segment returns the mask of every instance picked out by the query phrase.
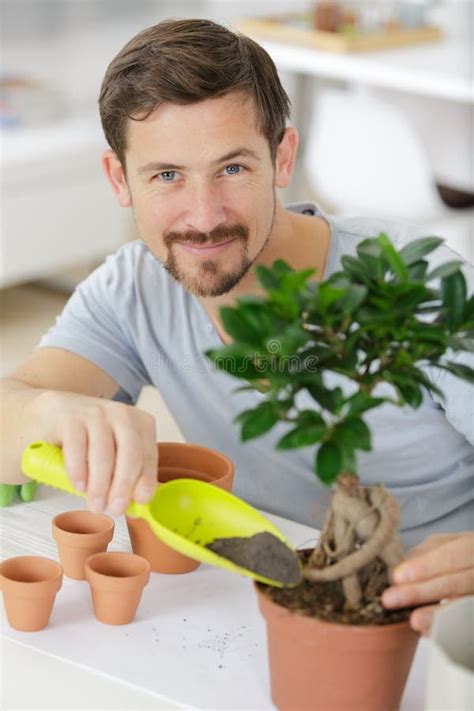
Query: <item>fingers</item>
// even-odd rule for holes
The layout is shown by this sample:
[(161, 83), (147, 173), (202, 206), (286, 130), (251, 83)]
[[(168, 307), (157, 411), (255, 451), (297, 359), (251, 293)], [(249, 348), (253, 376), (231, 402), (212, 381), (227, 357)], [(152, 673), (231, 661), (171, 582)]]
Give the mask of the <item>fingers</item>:
[(396, 586), (388, 588), (382, 593), (382, 604), (388, 608), (412, 607), (439, 601), (445, 598), (454, 597), (474, 593), (474, 568), (468, 568), (457, 572), (442, 575), (416, 583)]
[(114, 476), (108, 499), (108, 510), (114, 514), (121, 514), (126, 510), (133, 496), (135, 490), (137, 490), (138, 500), (142, 503), (146, 503), (152, 496), (157, 484), (157, 452), (154, 419), (145, 413), (136, 410), (134, 414), (138, 419), (139, 426), (133, 429), (129, 426), (129, 422), (123, 422), (115, 428), (116, 450), (116, 456)]
[(116, 457), (114, 434), (103, 415), (97, 415), (89, 421), (88, 434), (88, 453), (87, 457), (88, 477), (87, 497), (89, 510), (96, 512), (102, 512), (106, 505), (108, 492), (113, 475)]
[(80, 401), (78, 410), (65, 415), (56, 436), (56, 441), (62, 446), (65, 466), (72, 484), (79, 491), (87, 491), (88, 508), (93, 511), (101, 512), (107, 507), (112, 514), (121, 514), (126, 510), (132, 497), (141, 503), (147, 503), (152, 497), (157, 485), (158, 454), (156, 444), (156, 428), (154, 418), (147, 413), (132, 407), (116, 403), (86, 403), (85, 407)]
[(117, 449), (114, 475), (112, 485), (109, 492), (107, 507), (110, 512), (115, 515), (122, 514), (127, 507), (130, 500), (135, 483), (139, 477), (143, 468), (143, 455), (141, 447), (141, 440), (138, 434), (132, 431), (122, 428), (115, 429), (115, 432)]
[(132, 497), (134, 500), (140, 503), (147, 503), (152, 497), (158, 484), (157, 478), (158, 464), (158, 454), (156, 444), (153, 442), (153, 446), (149, 448), (149, 451), (144, 453), (144, 464), (142, 473), (135, 486)]
[(439, 609), (439, 605), (432, 605), (418, 608), (411, 613), (410, 620), (410, 625), (412, 629), (420, 634), (425, 636), (429, 634), (430, 629), (434, 614)]
[(62, 447), (65, 467), (72, 485), (77, 490), (81, 492), (86, 491), (88, 480), (87, 453), (88, 442), (86, 429), (82, 422), (76, 419), (70, 418), (65, 418), (63, 425), (62, 431), (58, 439)]
[[(396, 584), (427, 580), (433, 577), (467, 568), (474, 567), (474, 533), (464, 533), (433, 546), (418, 547), (418, 553), (400, 564), (393, 572), (393, 579)], [(429, 538), (425, 543), (428, 544)]]

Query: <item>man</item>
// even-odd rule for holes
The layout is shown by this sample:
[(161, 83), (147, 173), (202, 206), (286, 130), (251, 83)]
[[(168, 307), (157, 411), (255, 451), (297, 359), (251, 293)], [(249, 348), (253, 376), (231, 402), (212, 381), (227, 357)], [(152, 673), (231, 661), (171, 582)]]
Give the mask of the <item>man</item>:
[[(19, 484), (18, 464), (22, 448), (36, 438), (61, 444), (69, 474), (76, 488), (87, 491), (89, 509), (122, 514), (131, 498), (146, 503), (156, 484), (155, 422), (149, 415), (131, 407), (144, 383), (152, 383), (160, 389), (188, 440), (219, 448), (237, 462), (236, 493), (254, 504), (308, 524), (315, 521), (315, 507), (327, 503), (327, 495), (312, 473), (312, 455), (304, 451), (282, 455), (273, 449), (280, 430), (242, 447), (232, 417), (258, 400), (258, 393), (234, 393), (237, 384), (230, 376), (214, 371), (202, 353), (228, 340), (219, 318), (219, 308), (241, 295), (259, 293), (253, 266), (283, 258), (297, 269), (312, 265), (321, 279), (338, 269), (342, 253), (353, 253), (359, 241), (384, 229), (399, 243), (419, 235), (411, 228), (369, 220), (329, 220), (312, 203), (283, 208), (274, 189), (286, 187), (291, 181), (298, 141), (296, 129), (286, 126), (290, 106), (271, 59), (257, 43), (206, 20), (166, 21), (139, 34), (114, 58), (104, 78), (99, 102), (103, 128), (110, 147), (102, 156), (104, 171), (122, 207), (132, 207), (142, 241), (125, 245), (79, 286), (60, 318), (26, 362), (4, 383), (5, 431), (8, 449), (5, 453), (5, 481)], [(416, 542), (432, 531), (457, 532), (471, 528), (473, 511), (474, 431), (468, 416), (467, 387), (449, 375), (437, 376), (438, 383), (448, 394), (444, 411), (429, 397), (418, 411), (385, 407), (372, 418), (375, 451), (359, 461), (364, 484), (382, 480), (400, 499), (404, 539)], [(429, 582), (393, 589), (390, 594), (407, 595), (417, 602), (435, 602), (449, 594), (463, 594), (473, 589), (469, 534), (451, 536), (435, 547), (436, 556), (422, 549), (421, 563)], [(393, 604), (410, 603), (406, 596)], [(414, 617), (414, 626), (427, 627)]]

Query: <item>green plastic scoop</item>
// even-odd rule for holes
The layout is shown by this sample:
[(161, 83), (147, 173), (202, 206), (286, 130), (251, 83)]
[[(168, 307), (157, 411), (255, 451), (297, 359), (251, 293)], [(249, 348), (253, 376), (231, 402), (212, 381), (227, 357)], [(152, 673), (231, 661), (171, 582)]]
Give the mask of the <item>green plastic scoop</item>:
[[(212, 543), (217, 539), (246, 538), (263, 533), (270, 533), (285, 545), (285, 553), (293, 552), (294, 562), (301, 577), (301, 566), (290, 544), (276, 527), (254, 508), (237, 497), (211, 484), (195, 480), (181, 478), (159, 485), (151, 501), (147, 504), (140, 504), (132, 501), (126, 512), (127, 515), (145, 520), (158, 538), (175, 550), (196, 560), (251, 577), (257, 581), (278, 587), (298, 585), (299, 580), (289, 584), (286, 579), (276, 580), (239, 565), (207, 548), (206, 544)], [(24, 474), (41, 483), (69, 493), (84, 497), (84, 493), (77, 491), (70, 483), (64, 464), (61, 448), (44, 442), (34, 442), (25, 449), (22, 458), (21, 467)]]

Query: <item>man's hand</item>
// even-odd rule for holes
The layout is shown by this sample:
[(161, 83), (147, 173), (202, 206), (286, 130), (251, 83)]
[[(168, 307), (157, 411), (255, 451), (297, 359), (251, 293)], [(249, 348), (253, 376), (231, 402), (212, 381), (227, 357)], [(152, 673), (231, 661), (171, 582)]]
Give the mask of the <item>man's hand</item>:
[(393, 585), (385, 590), (382, 596), (382, 603), (387, 608), (396, 608), (408, 606), (420, 606), (411, 613), (410, 622), (413, 629), (425, 635), (429, 632), (433, 614), (442, 600), (453, 598), (474, 593), (474, 532), (464, 532), (457, 534), (440, 534), (432, 535), (409, 552), (406, 560), (396, 567), (393, 574)]
[(55, 391), (41, 393), (32, 406), (36, 415), (45, 425), (45, 430), (49, 432), (49, 440), (62, 447), (65, 466), (72, 484), (78, 491), (87, 491), (88, 509), (99, 512), (107, 509), (113, 514), (122, 514), (132, 499), (145, 504), (151, 499), (157, 484), (157, 471), (158, 459), (156, 441), (156, 431), (154, 418), (146, 412), (128, 405), (98, 398)]

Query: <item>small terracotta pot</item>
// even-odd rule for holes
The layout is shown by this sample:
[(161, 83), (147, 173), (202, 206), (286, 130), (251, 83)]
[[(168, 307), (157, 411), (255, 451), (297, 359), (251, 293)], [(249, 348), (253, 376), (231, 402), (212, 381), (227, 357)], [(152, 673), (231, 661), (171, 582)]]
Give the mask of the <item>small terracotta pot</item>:
[(134, 619), (144, 588), (148, 583), (150, 574), (150, 565), (145, 559), (132, 553), (122, 552), (105, 552), (92, 555), (86, 562), (86, 578), (90, 586), (95, 614), (98, 620), (106, 624), (117, 625), (128, 624)]
[(82, 510), (61, 513), (53, 518), (52, 525), (53, 536), (57, 543), (60, 559), (65, 573), (68, 577), (79, 580), (85, 580), (85, 562), (93, 554), (106, 551), (107, 547), (113, 536), (114, 530), (114, 522), (112, 518), (106, 515)]
[(410, 627), (408, 622), (398, 623), (381, 626), (361, 626), (330, 623), (291, 611), (273, 602), (255, 585), (260, 610), (267, 623), (267, 635), (272, 699), (280, 711), (341, 711), (346, 708), (352, 711), (394, 711), (398, 709), (419, 637)]
[[(208, 482), (230, 492), (232, 488), (234, 473), (234, 466), (231, 460), (219, 452), (199, 445), (186, 443), (158, 443), (159, 460), (158, 471), (158, 481), (162, 483), (181, 478), (197, 479)], [(180, 574), (190, 572), (196, 569), (200, 563), (174, 550), (159, 540), (146, 522), (137, 518), (127, 517), (127, 524), (133, 551), (137, 554), (144, 557), (149, 561), (152, 571), (169, 574)]]
[(0, 585), (3, 592), (4, 604), (7, 617), (10, 626), (17, 630), (30, 632), (40, 630), (47, 626), (50, 618), (56, 595), (62, 584), (63, 571), (60, 564), (48, 558), (37, 556), (19, 556), (2, 561), (0, 568)]

